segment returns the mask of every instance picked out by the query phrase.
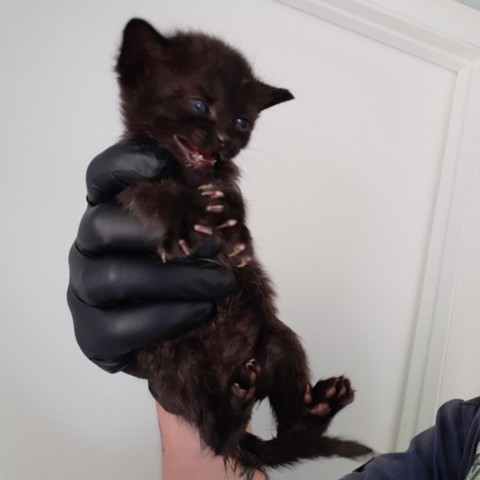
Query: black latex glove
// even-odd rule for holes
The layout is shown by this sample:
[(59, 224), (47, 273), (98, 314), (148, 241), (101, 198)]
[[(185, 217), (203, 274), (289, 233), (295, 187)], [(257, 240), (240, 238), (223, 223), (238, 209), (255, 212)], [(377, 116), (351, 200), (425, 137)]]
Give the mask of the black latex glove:
[[(125, 186), (133, 184), (143, 178), (160, 178), (168, 174), (169, 154), (139, 145), (131, 141), (121, 141), (96, 157), (91, 163), (87, 171), (88, 206), (80, 224), (78, 235), (69, 255), (70, 279), (67, 296), (74, 323), (76, 339), (84, 354), (99, 366), (110, 372), (129, 369), (134, 357), (132, 351), (154, 342), (173, 338), (207, 321), (215, 310), (214, 300), (223, 297), (233, 288), (234, 279), (232, 271), (211, 260), (192, 259), (188, 261), (164, 264), (154, 253), (156, 248), (143, 233), (141, 228), (113, 199)], [(221, 247), (215, 237), (207, 237), (201, 252), (197, 251), (196, 256), (214, 257)]]

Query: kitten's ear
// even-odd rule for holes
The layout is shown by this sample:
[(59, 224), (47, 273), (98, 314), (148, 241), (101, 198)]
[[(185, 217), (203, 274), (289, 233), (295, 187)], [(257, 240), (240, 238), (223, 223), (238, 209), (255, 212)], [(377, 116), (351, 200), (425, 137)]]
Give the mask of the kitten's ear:
[(141, 19), (134, 18), (128, 22), (124, 29), (122, 42), (116, 68), (120, 82), (127, 85), (132, 85), (138, 77), (142, 76), (148, 69), (150, 62), (153, 58), (157, 58), (164, 48), (169, 47), (169, 41), (147, 22)]
[(280, 103), (294, 99), (294, 97), (290, 91), (286, 89), (274, 87), (269, 85), (262, 82), (257, 82), (260, 90), (260, 110), (264, 110)]

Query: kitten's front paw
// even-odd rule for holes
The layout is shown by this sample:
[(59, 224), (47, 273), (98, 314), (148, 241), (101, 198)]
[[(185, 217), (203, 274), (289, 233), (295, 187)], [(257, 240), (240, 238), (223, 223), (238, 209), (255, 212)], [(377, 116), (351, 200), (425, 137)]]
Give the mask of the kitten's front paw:
[(223, 202), (225, 195), (223, 191), (213, 184), (208, 184), (198, 187), (198, 191), (200, 195), (201, 213), (193, 227), (196, 232), (208, 235), (213, 235), (215, 231), (233, 227), (237, 225), (238, 220), (233, 218), (225, 219), (226, 210), (227, 210), (225, 203)]
[(231, 263), (238, 268), (242, 268), (248, 265), (253, 259), (253, 252), (250, 240), (246, 234), (249, 231), (244, 227), (246, 232), (240, 230), (235, 236), (227, 245), (226, 249), (226, 253), (229, 258)]
[(187, 257), (191, 255), (193, 250), (192, 243), (184, 239), (179, 240), (165, 241), (162, 247), (159, 248), (158, 253), (164, 263), (171, 260), (176, 259)]
[(307, 385), (304, 401), (307, 406), (309, 414), (321, 417), (332, 417), (341, 409), (354, 401), (354, 391), (351, 387), (350, 381), (346, 378), (342, 376), (340, 377), (335, 377), (325, 380), (319, 381), (313, 388), (309, 385)]
[(253, 252), (251, 238), (248, 230), (243, 224), (243, 203), (239, 194), (226, 185), (207, 184), (199, 187), (198, 190), (202, 199), (204, 216), (194, 226), (195, 232), (207, 235), (218, 235), (225, 243), (225, 247), (224, 252), (234, 266), (241, 268), (249, 264), (253, 258)]
[(164, 262), (175, 259), (185, 258), (190, 256), (201, 249), (205, 245), (207, 237), (218, 233), (216, 230), (230, 228), (238, 224), (237, 220), (229, 219), (225, 220), (226, 206), (219, 201), (226, 195), (219, 188), (209, 184), (201, 186), (185, 201), (185, 205), (189, 205), (188, 208), (183, 208), (179, 216), (172, 216), (169, 231), (164, 237), (162, 246), (159, 248), (158, 253)]
[(162, 244), (158, 249), (158, 254), (164, 263), (171, 260), (182, 259), (189, 257), (196, 252), (201, 252), (206, 246), (208, 251), (208, 242), (206, 242), (205, 234), (197, 232), (193, 229), (185, 227), (190, 222), (181, 222), (181, 224), (177, 226), (164, 236)]
[(226, 186), (209, 184), (198, 186), (198, 191), (200, 195), (203, 213), (203, 218), (200, 218), (198, 222), (194, 227), (195, 231), (209, 235), (215, 233), (220, 234), (227, 234), (228, 230), (238, 225), (239, 221), (239, 216), (238, 208), (232, 200), (231, 195), (226, 194), (225, 190), (229, 190)]

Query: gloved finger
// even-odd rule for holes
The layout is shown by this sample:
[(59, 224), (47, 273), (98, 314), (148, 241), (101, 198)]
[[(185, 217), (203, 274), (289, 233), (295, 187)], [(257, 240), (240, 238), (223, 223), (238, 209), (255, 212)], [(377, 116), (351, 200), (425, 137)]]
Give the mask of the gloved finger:
[[(159, 238), (155, 241), (145, 233), (143, 227), (115, 201), (110, 201), (96, 205), (88, 207), (81, 221), (77, 237), (77, 246), (83, 252), (95, 255), (107, 253), (113, 249), (117, 250), (135, 252), (157, 253), (159, 245)], [(192, 258), (214, 258), (223, 248), (223, 242), (217, 235), (205, 236), (204, 240), (192, 254)], [(158, 238), (162, 237), (164, 232), (159, 230)]]
[(193, 260), (198, 259), (206, 259), (214, 257), (222, 251), (224, 247), (224, 243), (222, 239), (216, 235), (208, 235), (196, 248), (192, 253), (189, 258)]
[(86, 211), (80, 223), (76, 242), (79, 249), (86, 253), (97, 255), (113, 250), (117, 250), (137, 252), (145, 252), (154, 253), (158, 247), (152, 238), (147, 235), (141, 225), (125, 210), (115, 201), (109, 201), (93, 206), (88, 206)]
[(69, 256), (71, 286), (78, 296), (90, 305), (103, 306), (122, 303), (167, 300), (212, 300), (221, 298), (229, 293), (235, 285), (234, 275), (231, 269), (213, 261), (201, 260), (166, 263), (144, 254), (123, 254), (115, 253), (99, 256), (89, 256), (82, 253), (74, 243)]
[(76, 296), (73, 290), (69, 288), (67, 295), (68, 302), (74, 321), (76, 339), (80, 347), (86, 356), (103, 368), (111, 372), (121, 370), (128, 366), (132, 359), (131, 352), (137, 349), (156, 342), (175, 338), (209, 320), (215, 311), (215, 303), (207, 302), (172, 302), (125, 305), (120, 307), (100, 308), (89, 306)]
[(122, 140), (98, 155), (93, 159), (88, 168), (86, 177), (87, 189), (87, 197), (90, 204), (95, 205), (112, 198), (127, 186), (137, 183), (141, 179), (160, 178), (168, 168), (170, 161), (170, 154), (164, 150), (156, 149), (152, 146), (146, 146), (131, 140)]

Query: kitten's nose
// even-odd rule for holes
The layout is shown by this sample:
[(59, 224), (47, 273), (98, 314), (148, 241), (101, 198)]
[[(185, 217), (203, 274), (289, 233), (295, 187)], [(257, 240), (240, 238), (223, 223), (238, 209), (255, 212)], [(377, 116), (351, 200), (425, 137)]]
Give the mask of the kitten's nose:
[(225, 144), (226, 140), (226, 135), (221, 133), (217, 133), (217, 139), (219, 143), (223, 146)]

